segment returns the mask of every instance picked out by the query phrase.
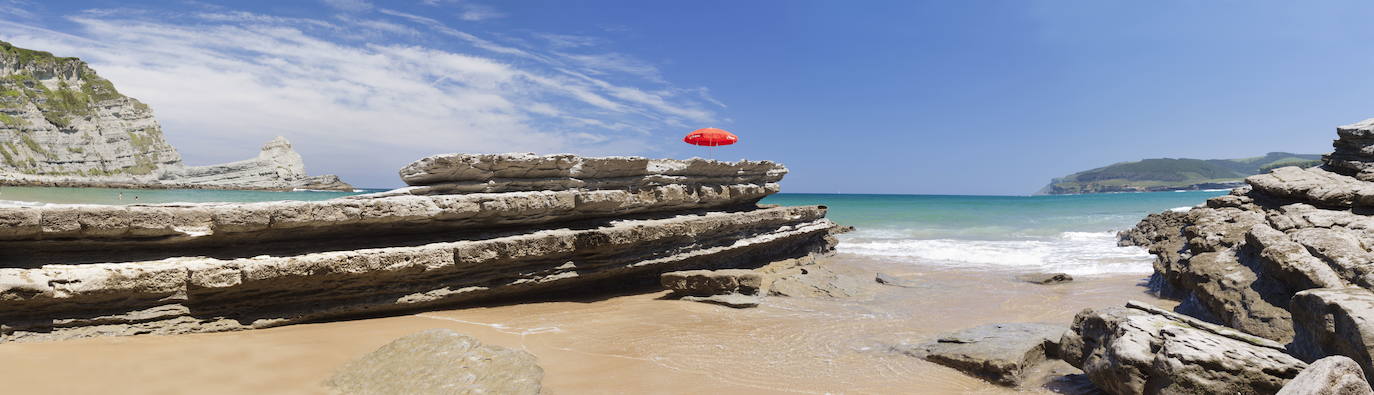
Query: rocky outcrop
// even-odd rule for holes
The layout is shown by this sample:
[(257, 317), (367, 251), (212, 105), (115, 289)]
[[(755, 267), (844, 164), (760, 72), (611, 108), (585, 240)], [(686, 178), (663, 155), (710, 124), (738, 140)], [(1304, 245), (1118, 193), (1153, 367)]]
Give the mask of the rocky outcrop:
[(173, 166), (160, 173), (158, 182), (165, 184), (209, 185), (232, 189), (265, 189), (288, 190), (293, 189), (338, 190), (350, 191), (355, 188), (332, 175), (313, 177), (307, 175), (302, 157), (292, 149), (291, 143), (283, 137), (278, 137), (263, 146), (256, 158), (227, 164), (204, 166)]
[(1277, 394), (1282, 395), (1372, 395), (1374, 391), (1367, 382), (1359, 365), (1349, 358), (1342, 356), (1331, 356), (1316, 361), (1281, 389)]
[(402, 337), (341, 367), (325, 384), (342, 394), (540, 394), (543, 369), (537, 364), (536, 357), (524, 351), (482, 344), (477, 340), (447, 329), (434, 329)]
[(81, 60), (16, 47), (0, 41), (0, 185), (77, 186), (105, 186), (147, 188), (291, 189), (298, 188), (348, 190), (354, 189), (332, 176), (306, 177), (301, 159), (282, 137), (270, 142), (256, 159), (215, 166), (185, 167), (180, 155), (167, 141), (149, 106), (118, 92), (111, 82), (101, 77)]
[(706, 296), (730, 294), (736, 294), (755, 295), (760, 294), (764, 287), (764, 279), (762, 274), (751, 270), (739, 269), (724, 269), (720, 270), (697, 270), (679, 271), (663, 273), (660, 277), (661, 285), (676, 294), (690, 296)]
[(776, 183), (741, 177), (720, 180), (750, 180), (758, 183), (728, 184), (684, 175), (678, 183), (630, 188), (442, 194), (416, 188), (316, 202), (94, 206), (57, 205), (0, 209), (0, 341), (42, 340), (101, 335), (202, 332), (269, 327), (322, 319), (410, 311), (518, 295), (543, 294), (656, 280), (661, 272), (687, 269), (753, 267), (831, 250), (835, 241), (823, 207), (760, 207), (755, 202), (779, 189)]
[(1222, 393), (1263, 394), (1276, 392), (1306, 367), (1305, 363), (1285, 353), (1280, 344), (1186, 317), (1133, 301), (1125, 308), (1089, 309), (1077, 314), (1070, 331), (1065, 333), (1059, 347), (1063, 360), (1081, 369), (1098, 388), (1114, 394), (1198, 393)]
[(1165, 213), (1150, 216), (1132, 231), (1122, 233), (1123, 243), (1147, 246), (1156, 256), (1154, 282), (1161, 294), (1184, 300), (1177, 311), (1283, 343), (1291, 354), (1308, 362), (1331, 356), (1346, 356), (1361, 366), (1366, 374), (1374, 369), (1371, 353), (1374, 349), (1374, 291), (1374, 201), (1374, 123), (1374, 119), (1339, 127), (1334, 152), (1324, 157), (1324, 165), (1310, 168), (1286, 167), (1246, 178), (1248, 185), (1183, 213)]
[(1059, 352), (1059, 343), (1067, 328), (1062, 325), (1031, 323), (1009, 323), (1005, 324), (990, 324), (972, 328), (941, 336), (934, 341), (901, 351), (906, 354), (923, 358), (1005, 386), (1017, 386), (1038, 379), (1024, 375), (1038, 365), (1056, 360)]

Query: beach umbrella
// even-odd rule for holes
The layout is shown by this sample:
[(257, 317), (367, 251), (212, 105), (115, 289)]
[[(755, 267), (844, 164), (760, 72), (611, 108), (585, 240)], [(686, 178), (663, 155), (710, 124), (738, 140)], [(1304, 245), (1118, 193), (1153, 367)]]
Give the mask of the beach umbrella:
[(717, 146), (730, 145), (738, 142), (738, 136), (724, 130), (713, 128), (704, 128), (693, 131), (684, 137), (683, 141), (689, 144), (712, 147)]

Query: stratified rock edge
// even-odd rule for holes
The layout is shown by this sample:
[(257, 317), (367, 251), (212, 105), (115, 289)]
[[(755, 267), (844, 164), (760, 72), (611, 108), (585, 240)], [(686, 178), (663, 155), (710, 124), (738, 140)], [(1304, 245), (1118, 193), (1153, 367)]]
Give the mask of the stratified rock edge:
[[(445, 155), (455, 163), (426, 167), (438, 175), (413, 187), (389, 192), (316, 202), (121, 206), (56, 206), (0, 208), (0, 341), (34, 341), (105, 335), (164, 334), (261, 328), (318, 320), (412, 311), (504, 297), (554, 294), (563, 290), (584, 290), (654, 281), (661, 272), (696, 268), (744, 268), (831, 251), (835, 242), (824, 206), (760, 207), (755, 202), (776, 191), (786, 168), (771, 162), (668, 161), (629, 157), (584, 158), (567, 155), (456, 155)], [(479, 179), (491, 182), (478, 193), (455, 192), (451, 185)], [(491, 171), (480, 177), (457, 176), (475, 167)]]

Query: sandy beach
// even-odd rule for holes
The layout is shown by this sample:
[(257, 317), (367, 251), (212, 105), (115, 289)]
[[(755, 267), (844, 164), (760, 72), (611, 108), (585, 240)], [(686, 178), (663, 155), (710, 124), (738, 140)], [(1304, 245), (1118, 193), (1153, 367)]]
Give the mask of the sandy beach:
[(1142, 276), (1122, 275), (1083, 278), (1068, 284), (1047, 286), (1018, 282), (1014, 272), (957, 270), (901, 264), (840, 253), (830, 264), (868, 273), (881, 271), (912, 281), (917, 287), (874, 286), (874, 297), (855, 300), (771, 297), (760, 308), (740, 310), (705, 304), (663, 299), (667, 292), (636, 293), (601, 298), (485, 306), (390, 317), (309, 324), (252, 331), (166, 336), (103, 337), (57, 342), (8, 344), (0, 348), (0, 376), (9, 390), (22, 393), (170, 394), (179, 393), (328, 393), (322, 382), (336, 367), (401, 336), (432, 328), (449, 328), (493, 344), (525, 350), (537, 356), (545, 372), (544, 389), (549, 393), (1015, 393), (935, 364), (891, 351), (891, 345), (920, 343), (945, 332), (993, 322), (1068, 322), (1084, 307), (1119, 305), (1131, 299), (1172, 306), (1145, 293)]

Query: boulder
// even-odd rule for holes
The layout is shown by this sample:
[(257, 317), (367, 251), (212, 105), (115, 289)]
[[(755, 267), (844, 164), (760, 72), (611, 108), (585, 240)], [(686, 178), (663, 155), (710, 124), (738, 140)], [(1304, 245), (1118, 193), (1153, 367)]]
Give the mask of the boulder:
[(732, 294), (759, 295), (764, 287), (764, 278), (762, 274), (751, 270), (741, 269), (726, 269), (722, 270), (693, 270), (669, 272), (660, 275), (660, 284), (676, 294), (701, 297), (706, 296)]
[(1367, 374), (1374, 371), (1374, 362), (1370, 359), (1374, 351), (1374, 292), (1361, 288), (1342, 288), (1338, 289), (1313, 289), (1296, 293), (1291, 303), (1297, 333), (1292, 348), (1295, 354), (1307, 360), (1313, 360), (1332, 355), (1343, 355), (1351, 358), (1360, 365)]
[(400, 338), (341, 367), (325, 384), (344, 394), (536, 394), (540, 393), (543, 371), (534, 356), (524, 351), (483, 344), (472, 338), (447, 329), (433, 329)]
[(1278, 343), (1193, 319), (1133, 301), (1125, 308), (1087, 309), (1076, 316), (1070, 331), (1065, 333), (1060, 348), (1062, 359), (1083, 370), (1096, 386), (1112, 394), (1195, 393), (1232, 393), (1259, 394), (1276, 392), (1306, 367), (1305, 363), (1285, 353)]
[(1064, 283), (1073, 281), (1073, 277), (1064, 273), (1033, 273), (1031, 274), (1025, 274), (1017, 276), (1016, 278), (1021, 281), (1037, 284), (1047, 285)]
[(1067, 327), (1061, 325), (1032, 323), (1005, 323), (978, 326), (942, 336), (932, 342), (920, 345), (902, 352), (962, 371), (1001, 385), (1017, 386), (1030, 379), (1023, 374), (1033, 367), (1057, 357), (1059, 350), (1059, 342)]
[(1349, 358), (1342, 356), (1331, 356), (1316, 361), (1281, 389), (1277, 394), (1282, 395), (1370, 395), (1374, 393), (1367, 381), (1359, 365)]

